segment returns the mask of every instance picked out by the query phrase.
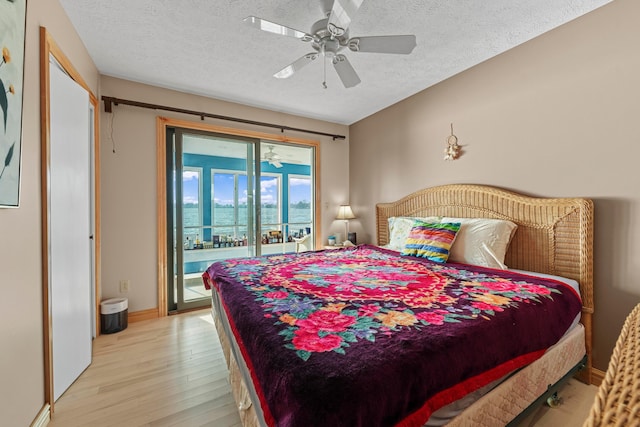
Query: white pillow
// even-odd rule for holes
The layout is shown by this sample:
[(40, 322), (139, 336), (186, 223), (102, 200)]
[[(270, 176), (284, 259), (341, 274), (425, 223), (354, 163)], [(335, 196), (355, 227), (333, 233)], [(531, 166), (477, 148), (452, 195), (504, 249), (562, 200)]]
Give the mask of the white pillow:
[(389, 231), (389, 241), (385, 248), (400, 251), (404, 250), (405, 243), (414, 224), (415, 220), (421, 220), (425, 222), (440, 222), (440, 217), (428, 217), (424, 218), (412, 217), (388, 217)]
[(460, 222), (461, 226), (451, 249), (448, 261), (482, 266), (499, 269), (507, 269), (504, 260), (509, 243), (517, 228), (516, 224), (508, 220), (479, 218), (459, 218), (443, 217), (441, 222)]

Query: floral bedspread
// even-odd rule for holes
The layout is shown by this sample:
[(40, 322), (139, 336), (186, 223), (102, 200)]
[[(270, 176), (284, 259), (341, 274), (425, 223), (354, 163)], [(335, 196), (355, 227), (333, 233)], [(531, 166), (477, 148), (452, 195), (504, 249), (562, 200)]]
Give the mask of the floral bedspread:
[(218, 292), (231, 327), (251, 374), (268, 426), (421, 426), (439, 408), (538, 358), (563, 335), (581, 309), (581, 300), (572, 288), (562, 283), (511, 272), (453, 263), (439, 264), (371, 246), (365, 245), (346, 249), (228, 260), (213, 263), (203, 275), (206, 286)]

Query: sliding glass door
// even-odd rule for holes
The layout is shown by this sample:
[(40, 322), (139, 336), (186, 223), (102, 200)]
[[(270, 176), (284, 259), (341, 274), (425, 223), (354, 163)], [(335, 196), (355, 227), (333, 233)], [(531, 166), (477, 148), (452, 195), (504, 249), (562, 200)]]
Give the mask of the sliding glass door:
[(202, 274), (212, 262), (223, 259), (289, 252), (313, 247), (315, 176), (314, 164), (315, 147), (284, 144), (176, 128), (170, 129), (167, 138), (167, 152), (173, 154), (167, 163), (168, 173), (168, 232), (169, 246), (174, 248), (168, 264), (171, 268), (168, 277), (174, 279), (168, 286), (169, 310), (183, 310), (210, 304), (210, 292), (203, 287)]

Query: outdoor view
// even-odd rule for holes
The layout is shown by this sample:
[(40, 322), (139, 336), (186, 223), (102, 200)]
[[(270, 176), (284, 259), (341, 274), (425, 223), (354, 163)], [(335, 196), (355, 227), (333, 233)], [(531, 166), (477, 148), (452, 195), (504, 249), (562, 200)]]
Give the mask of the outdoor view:
[[(314, 194), (312, 177), (314, 173), (313, 149), (305, 146), (261, 144), (259, 148), (241, 140), (237, 141), (218, 136), (182, 134), (182, 149), (175, 149), (174, 169), (174, 197), (181, 193), (182, 211), (182, 225), (177, 222), (177, 208), (181, 199), (173, 199), (175, 253), (173, 269), (172, 307), (180, 310), (206, 304), (211, 294), (203, 287), (202, 274), (214, 261), (228, 258), (285, 253), (308, 249), (313, 246)], [(260, 212), (260, 230), (256, 229), (258, 207)], [(177, 174), (175, 166), (181, 164), (182, 178)], [(265, 158), (264, 152), (276, 157)], [(176, 235), (181, 227), (183, 231), (181, 236)], [(294, 240), (304, 234), (310, 236)], [(256, 167), (256, 161), (260, 161), (260, 167)]]
[[(290, 176), (287, 183), (281, 183), (281, 176), (267, 176), (261, 176), (260, 184), (262, 233), (266, 233), (270, 230), (282, 230), (284, 235), (296, 233), (300, 230), (310, 226), (312, 218), (312, 193), (310, 177), (298, 176)], [(212, 178), (212, 184), (211, 193), (213, 210), (212, 217), (213, 230), (211, 234), (241, 238), (247, 234), (247, 176), (240, 173), (224, 173), (214, 172)], [(202, 239), (202, 213), (200, 208), (201, 192), (206, 194), (210, 192), (200, 188), (200, 176), (198, 171), (183, 171), (184, 223), (185, 235), (195, 239), (197, 233)], [(288, 185), (288, 223), (284, 224), (280, 205), (285, 198), (282, 193), (281, 185)]]

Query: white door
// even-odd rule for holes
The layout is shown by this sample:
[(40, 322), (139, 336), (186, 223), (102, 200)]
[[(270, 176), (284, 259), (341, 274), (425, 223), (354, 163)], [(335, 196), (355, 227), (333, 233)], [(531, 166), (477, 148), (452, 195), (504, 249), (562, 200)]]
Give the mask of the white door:
[(55, 65), (50, 63), (50, 107), (49, 256), (53, 375), (53, 400), (57, 400), (75, 380), (91, 363), (92, 313), (91, 235), (90, 210), (90, 151), (89, 94)]

